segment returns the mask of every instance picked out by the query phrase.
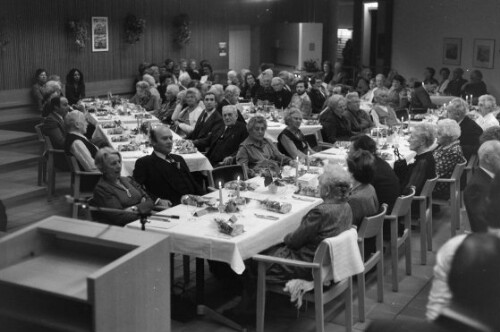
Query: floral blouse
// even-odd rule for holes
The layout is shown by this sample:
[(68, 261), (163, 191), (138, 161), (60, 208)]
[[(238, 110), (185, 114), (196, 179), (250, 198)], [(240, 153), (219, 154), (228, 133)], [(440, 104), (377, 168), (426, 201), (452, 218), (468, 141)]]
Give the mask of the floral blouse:
[[(434, 150), (433, 154), (436, 164), (436, 174), (441, 178), (450, 178), (456, 165), (457, 164), (462, 162), (465, 160), (459, 140), (457, 140), (446, 146), (439, 146)], [(434, 189), (433, 193), (433, 197), (441, 199), (449, 199), (449, 184), (445, 183), (437, 183)]]

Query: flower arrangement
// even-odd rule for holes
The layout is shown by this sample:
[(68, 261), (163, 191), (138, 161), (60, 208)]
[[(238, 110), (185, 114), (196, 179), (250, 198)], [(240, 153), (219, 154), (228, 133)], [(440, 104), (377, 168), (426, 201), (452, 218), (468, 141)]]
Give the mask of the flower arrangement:
[(314, 59), (310, 59), (305, 61), (304, 62), (304, 66), (303, 70), (305, 70), (308, 72), (315, 72), (319, 71), (319, 68), (316, 61)]
[(174, 42), (178, 47), (182, 47), (190, 41), (191, 34), (190, 25), (190, 20), (188, 14), (181, 14), (174, 17), (173, 24), (175, 29)]
[(87, 40), (89, 40), (88, 28), (88, 24), (81, 20), (71, 20), (67, 22), (67, 27), (69, 31), (72, 35), (78, 48), (81, 49), (85, 48)]
[(146, 25), (146, 20), (141, 18), (137, 18), (134, 14), (129, 14), (125, 20), (125, 29), (126, 41), (130, 44), (134, 44), (139, 41), (144, 32)]

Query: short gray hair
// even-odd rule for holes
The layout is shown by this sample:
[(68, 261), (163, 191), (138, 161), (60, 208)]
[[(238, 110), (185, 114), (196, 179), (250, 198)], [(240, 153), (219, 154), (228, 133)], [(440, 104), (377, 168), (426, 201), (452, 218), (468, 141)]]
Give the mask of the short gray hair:
[(136, 90), (139, 89), (144, 90), (148, 90), (150, 86), (148, 82), (144, 81), (138, 81), (136, 84)]
[(500, 141), (494, 140), (490, 140), (483, 143), (480, 147), (478, 151), (479, 165), (486, 168), (491, 171), (495, 171), (500, 169), (500, 165), (497, 164), (499, 160), (500, 152)]
[(284, 114), (284, 122), (287, 126), (291, 123), (292, 119), (292, 116), (296, 114), (299, 114), (302, 119), (302, 113), (299, 109), (295, 107), (290, 107)]
[(79, 129), (78, 123), (79, 124), (83, 123), (86, 121), (85, 116), (82, 112), (76, 110), (74, 111), (68, 112), (64, 120), (67, 131), (70, 131), (75, 129)]
[(346, 94), (345, 98), (347, 103), (353, 102), (356, 98), (358, 102), (360, 100), (359, 96), (357, 92), (350, 92)]
[(155, 85), (156, 83), (154, 77), (148, 74), (144, 74), (142, 78), (144, 82), (148, 83), (150, 87), (156, 86)]
[(486, 94), (479, 97), (478, 101), (478, 105), (483, 106), (486, 111), (487, 109), (487, 113), (489, 113), (493, 111), (497, 106), (495, 97), (491, 96), (493, 95)]
[(273, 77), (271, 81), (272, 86), (274, 84), (279, 84), (284, 85), (285, 83), (283, 79), (279, 77)]
[(178, 79), (181, 84), (186, 85), (190, 83), (191, 82), (191, 78), (188, 73), (182, 73), (179, 77)]
[(373, 93), (374, 94), (373, 101), (377, 103), (385, 104), (389, 95), (389, 91), (387, 88), (383, 87), (384, 88), (379, 88), (375, 89)]
[(179, 86), (175, 84), (169, 84), (166, 89), (167, 92), (170, 92), (176, 95), (179, 93)]
[(252, 131), (256, 124), (264, 124), (265, 126), (266, 131), (267, 129), (267, 123), (266, 118), (260, 115), (257, 115), (251, 118), (250, 119), (247, 124), (247, 129), (249, 132)]
[(446, 108), (448, 114), (448, 118), (451, 114), (452, 115), (454, 116), (452, 118), (458, 121), (462, 120), (468, 112), (469, 108), (467, 102), (460, 98), (455, 98), (450, 101), (450, 102)]
[(345, 99), (342, 95), (338, 94), (333, 94), (333, 95), (329, 97), (326, 101), (326, 106), (334, 110), (337, 109), (339, 102), (343, 100), (345, 101)]
[(95, 156), (94, 161), (96, 167), (103, 173), (104, 173), (104, 166), (110, 155), (117, 155), (121, 163), (122, 159), (122, 158), (120, 153), (114, 149), (110, 147), (105, 147), (100, 149), (99, 149)]
[(188, 90), (187, 88), (186, 95), (189, 94), (194, 94), (196, 101), (198, 101), (198, 103), (201, 99), (201, 94), (199, 90), (195, 88), (189, 88)]
[(228, 97), (235, 96), (239, 96), (241, 91), (240, 90), (236, 85), (228, 85), (225, 90), (224, 93), (225, 96)]
[(319, 178), (319, 183), (320, 187), (324, 187), (328, 188), (330, 193), (329, 197), (337, 199), (345, 202), (348, 198), (351, 190), (352, 180), (351, 176), (345, 169), (338, 165), (332, 164), (328, 164), (324, 166), (323, 174)]
[(455, 120), (449, 119), (442, 119), (437, 122), (437, 136), (444, 137), (451, 141), (455, 141), (459, 138), (461, 134), (461, 130), (459, 125)]
[(430, 147), (433, 143), (434, 145), (436, 134), (436, 127), (434, 124), (427, 122), (420, 122), (422, 123), (418, 123), (413, 126), (413, 132), (417, 137), (423, 141), (425, 146)]
[(238, 110), (236, 106), (234, 105), (226, 105), (222, 107), (222, 112), (227, 111), (231, 111), (236, 114)]

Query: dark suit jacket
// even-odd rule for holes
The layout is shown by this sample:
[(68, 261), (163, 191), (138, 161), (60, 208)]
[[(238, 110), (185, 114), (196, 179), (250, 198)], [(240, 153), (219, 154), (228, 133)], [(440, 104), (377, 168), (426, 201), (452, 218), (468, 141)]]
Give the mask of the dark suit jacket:
[(411, 107), (414, 108), (428, 109), (429, 108), (436, 108), (436, 105), (432, 103), (432, 102), (429, 95), (425, 89), (425, 88), (421, 86), (416, 86), (411, 94)]
[(274, 99), (275, 107), (279, 109), (282, 108), (284, 109), (288, 107), (290, 103), (292, 96), (292, 95), (291, 91), (289, 91), (283, 88), (281, 91), (275, 92)]
[(199, 117), (196, 124), (194, 130), (185, 138), (192, 140), (197, 149), (204, 152), (209, 145), (211, 136), (219, 131), (224, 128), (224, 123), (221, 114), (216, 110), (206, 119), (204, 123), (202, 123), (202, 119), (206, 113), (206, 110), (204, 110)]
[(66, 131), (64, 123), (64, 120), (57, 115), (52, 112), (43, 120), (42, 130), (43, 134), (49, 137), (54, 148), (57, 149), (64, 149), (64, 144), (66, 135)]
[(312, 106), (312, 112), (316, 114), (321, 112), (323, 109), (324, 104), (326, 100), (326, 96), (321, 93), (322, 92), (317, 89), (311, 89), (311, 90), (308, 94), (310, 98)]
[(470, 181), (467, 185), (464, 192), (464, 201), (472, 232), (487, 232), (487, 222), (484, 213), (486, 206), (486, 198), (488, 195), (491, 184), (493, 180), (482, 168), (476, 168)]
[[(217, 107), (217, 111), (222, 117), (222, 110), (224, 106), (231, 105), (227, 99), (223, 99), (218, 105)], [(238, 109), (238, 120), (239, 122), (246, 123), (244, 118), (240, 111)]]
[(184, 159), (180, 156), (172, 154), (169, 156), (176, 162), (170, 163), (159, 157), (153, 152), (152, 154), (138, 159), (135, 164), (133, 176), (137, 182), (145, 187), (146, 191), (152, 195), (154, 199), (158, 198), (167, 199), (171, 201), (173, 205), (179, 205), (181, 196), (187, 194), (191, 194), (200, 195), (204, 193), (200, 184), (196, 183)]
[(466, 159), (469, 160), (470, 156), (477, 153), (480, 144), (479, 142), (479, 138), (483, 132), (482, 128), (473, 120), (467, 116), (460, 122), (461, 135), (459, 138), (460, 144), (462, 148), (463, 153)]
[(374, 187), (380, 204), (384, 203), (388, 204), (388, 214), (391, 212), (393, 207), (396, 200), (400, 194), (400, 185), (399, 180), (397, 176), (394, 171), (388, 163), (379, 157), (375, 157), (375, 164), (374, 162), (375, 173), (372, 182), (373, 187)]
[(217, 163), (221, 162), (225, 157), (230, 156), (235, 157), (238, 150), (239, 146), (248, 136), (248, 132), (245, 124), (240, 122), (236, 122), (236, 124), (231, 127), (230, 126), (225, 134), (224, 132), (225, 126), (217, 134), (212, 136), (211, 144), (206, 156), (212, 164), (212, 165), (217, 166)]

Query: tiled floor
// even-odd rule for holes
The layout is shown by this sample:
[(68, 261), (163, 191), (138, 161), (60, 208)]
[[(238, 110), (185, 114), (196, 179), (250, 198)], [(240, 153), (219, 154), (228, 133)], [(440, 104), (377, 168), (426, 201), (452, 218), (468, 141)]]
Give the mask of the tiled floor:
[[(386, 254), (386, 268), (384, 288), (384, 302), (379, 304), (376, 300), (375, 274), (369, 275), (366, 296), (366, 308), (367, 318), (365, 323), (358, 322), (358, 312), (356, 291), (354, 297), (354, 331), (364, 331), (371, 320), (383, 318), (392, 319), (410, 318), (425, 319), (425, 306), (431, 282), (433, 265), (436, 251), (450, 236), (448, 211), (444, 209), (434, 217), (434, 251), (428, 253), (428, 261), (426, 266), (420, 265), (419, 236), (419, 231), (414, 231), (412, 237), (413, 269), (411, 277), (404, 274), (404, 259), (400, 259), (400, 291), (396, 293), (391, 290), (390, 278), (391, 274), (389, 256)], [(314, 305), (312, 304), (298, 312), (288, 298), (272, 295), (268, 296), (265, 331), (302, 332), (315, 330), (314, 313)], [(9, 222), (7, 232), (10, 233), (32, 223), (54, 214), (66, 216), (70, 216), (70, 209), (63, 196), (69, 192), (68, 186), (58, 185), (57, 197), (49, 201), (45, 197), (29, 201), (7, 210)], [(199, 316), (193, 318), (186, 322), (172, 321), (172, 331), (188, 331), (192, 332), (203, 331), (235, 331), (210, 319)], [(238, 299), (228, 292), (207, 273), (206, 292), (207, 304), (216, 308), (223, 309), (228, 307), (220, 305), (225, 302), (236, 304)], [(325, 306), (325, 331), (344, 331), (344, 313), (341, 304), (334, 302)], [(176, 254), (175, 267), (175, 283), (182, 283), (182, 258)], [(194, 299), (194, 260), (192, 260), (191, 277), (187, 296)], [(57, 183), (69, 183), (69, 179), (63, 175)]]

